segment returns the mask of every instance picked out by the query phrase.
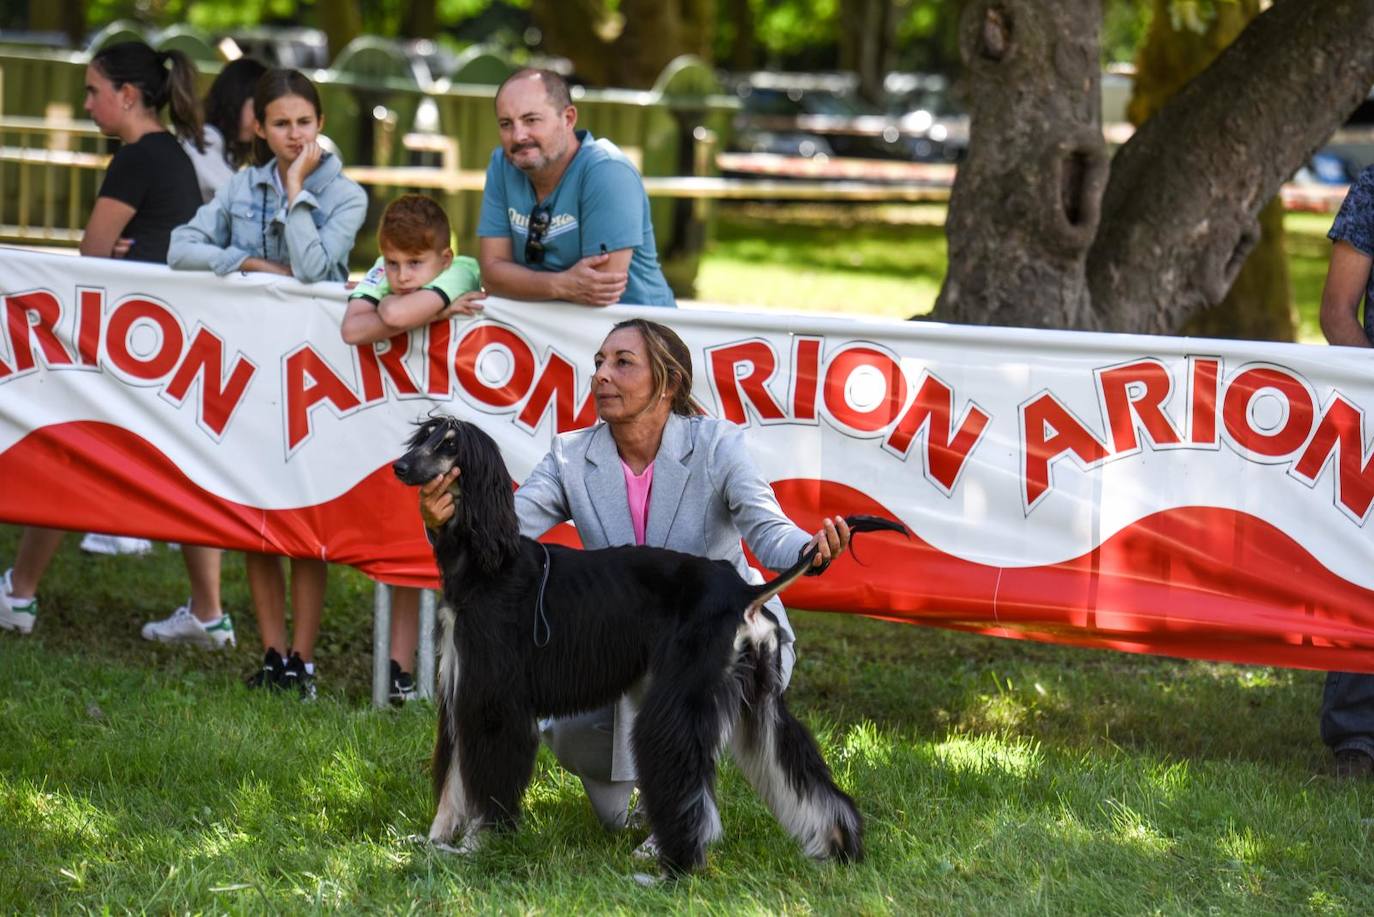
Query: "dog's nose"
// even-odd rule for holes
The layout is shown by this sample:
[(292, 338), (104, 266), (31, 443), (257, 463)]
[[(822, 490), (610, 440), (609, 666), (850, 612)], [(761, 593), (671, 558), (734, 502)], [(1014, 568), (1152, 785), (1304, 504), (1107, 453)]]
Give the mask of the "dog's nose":
[(405, 459), (399, 459), (392, 464), (393, 471), (398, 478), (405, 480), (409, 473), (411, 466)]

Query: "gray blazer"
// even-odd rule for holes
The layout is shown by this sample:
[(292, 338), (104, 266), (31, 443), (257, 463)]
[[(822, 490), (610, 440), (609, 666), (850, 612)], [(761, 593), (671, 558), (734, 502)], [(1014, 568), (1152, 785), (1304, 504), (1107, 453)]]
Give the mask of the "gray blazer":
[[(763, 576), (748, 565), (740, 545), (741, 536), (762, 564), (777, 571), (793, 564), (812, 536), (786, 518), (770, 486), (751, 458), (738, 426), (713, 418), (670, 415), (655, 462), (646, 529), (645, 544), (730, 562), (747, 581), (762, 582)], [(521, 485), (514, 498), (522, 534), (536, 538), (557, 524), (571, 519), (587, 549), (635, 544), (621, 460), (608, 426), (602, 424), (556, 437), (552, 449)], [(617, 705), (611, 780), (635, 779), (628, 735), (636, 706), (627, 694)], [(768, 605), (780, 621), (784, 685), (791, 677), (795, 635), (780, 601), (775, 598)]]

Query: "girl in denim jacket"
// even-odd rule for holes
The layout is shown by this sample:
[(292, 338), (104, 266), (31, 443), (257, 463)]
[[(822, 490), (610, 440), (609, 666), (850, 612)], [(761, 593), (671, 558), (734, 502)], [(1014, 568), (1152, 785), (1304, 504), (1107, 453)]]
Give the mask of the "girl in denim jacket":
[[(342, 175), (339, 157), (323, 153), (317, 139), (324, 121), (318, 94), (312, 83), (296, 70), (270, 70), (260, 78), (254, 95), (256, 166), (239, 172), (200, 208), (191, 222), (173, 230), (167, 262), (175, 269), (210, 270), (221, 276), (235, 270), (278, 273), (305, 282), (347, 280), (348, 256), (366, 214), (367, 196), (360, 186)], [(246, 572), (265, 653), (262, 667), (247, 679), (250, 687), (287, 688), (311, 700), (315, 695), (314, 647), (322, 616), (327, 570), (323, 559), (291, 559), (290, 604), (293, 610), (294, 639), (288, 642), (286, 627), (287, 585), (280, 555), (246, 553)]]
[(235, 174), (196, 214), (191, 222), (173, 230), (168, 258), (171, 268), (185, 270), (211, 270), (221, 276), (236, 270), (278, 273), (305, 282), (347, 280), (349, 253), (367, 212), (367, 195), (359, 185), (344, 176), (339, 158), (323, 152), (317, 139), (324, 122), (317, 88), (296, 70), (269, 70), (258, 82), (254, 98), (257, 140), (255, 147), (257, 165)]

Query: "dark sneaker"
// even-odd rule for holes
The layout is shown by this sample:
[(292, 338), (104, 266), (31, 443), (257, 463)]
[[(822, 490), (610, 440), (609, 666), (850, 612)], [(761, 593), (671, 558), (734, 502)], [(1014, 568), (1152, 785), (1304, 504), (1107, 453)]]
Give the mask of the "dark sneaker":
[(411, 673), (403, 671), (400, 666), (395, 660), (390, 660), (390, 683), (389, 700), (392, 705), (399, 706), (416, 699), (417, 693), (414, 679)]
[(1338, 779), (1349, 780), (1363, 780), (1374, 778), (1374, 757), (1362, 751), (1355, 749), (1343, 749), (1335, 752), (1335, 775)]
[(267, 649), (261, 668), (248, 677), (246, 683), (249, 688), (266, 688), (274, 690), (282, 689), (285, 664), (281, 656), (275, 649)]
[(316, 696), (315, 674), (307, 671), (304, 663), (298, 653), (292, 652), (286, 662), (281, 678), (281, 687), (285, 690), (298, 692), (302, 700), (314, 700)]

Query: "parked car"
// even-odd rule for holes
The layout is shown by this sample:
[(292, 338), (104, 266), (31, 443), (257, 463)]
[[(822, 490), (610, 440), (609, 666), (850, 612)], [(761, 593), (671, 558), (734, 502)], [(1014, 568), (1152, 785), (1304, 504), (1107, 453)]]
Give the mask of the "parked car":
[(329, 65), (332, 55), (324, 32), (317, 29), (289, 26), (274, 26), (265, 25), (239, 30), (231, 30), (224, 36), (232, 41), (242, 55), (252, 57), (270, 66), (296, 69), (307, 71), (324, 68)]
[(938, 74), (906, 73), (892, 72), (884, 78), (888, 113), (897, 118), (899, 127), (904, 135), (912, 138), (917, 160), (957, 162), (962, 159), (968, 148), (970, 118), (954, 104), (948, 79)]
[(857, 77), (853, 74), (831, 74), (759, 72), (724, 76), (723, 81), (741, 101), (742, 108), (735, 120), (733, 150), (807, 157), (847, 157), (913, 161), (938, 161), (945, 158), (944, 145), (933, 140), (927, 133), (903, 129), (901, 119), (863, 101), (857, 94)]

